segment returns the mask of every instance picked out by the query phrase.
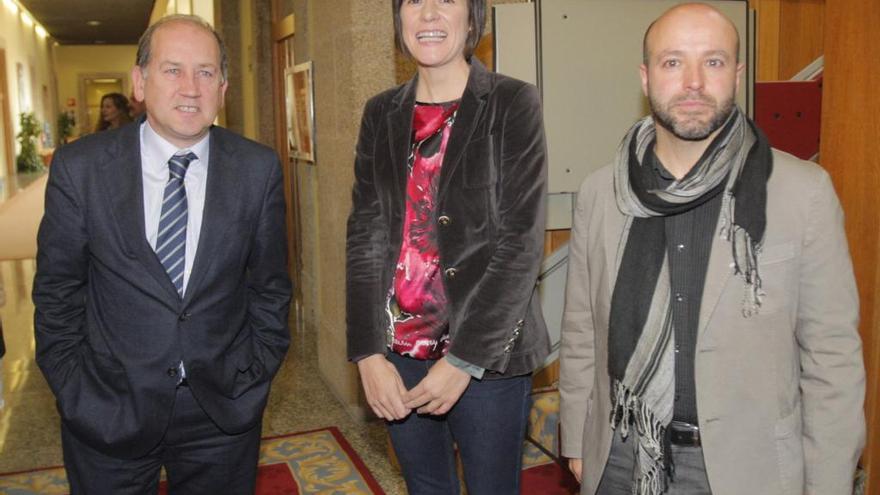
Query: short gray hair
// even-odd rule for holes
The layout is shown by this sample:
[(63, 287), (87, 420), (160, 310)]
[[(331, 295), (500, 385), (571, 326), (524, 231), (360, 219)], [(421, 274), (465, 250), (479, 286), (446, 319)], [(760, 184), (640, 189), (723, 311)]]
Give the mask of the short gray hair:
[(140, 38), (136, 56), (136, 65), (145, 71), (150, 61), (152, 48), (151, 44), (153, 35), (158, 29), (167, 24), (177, 22), (189, 23), (205, 30), (213, 35), (218, 45), (220, 56), (220, 67), (223, 81), (227, 81), (228, 69), (228, 59), (225, 45), (222, 39), (215, 29), (206, 21), (198, 15), (175, 14), (163, 17), (147, 28)]

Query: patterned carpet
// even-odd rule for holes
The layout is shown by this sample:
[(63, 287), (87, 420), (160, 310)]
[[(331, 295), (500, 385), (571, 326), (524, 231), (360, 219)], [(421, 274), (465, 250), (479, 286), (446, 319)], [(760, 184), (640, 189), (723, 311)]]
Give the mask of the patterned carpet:
[[(384, 495), (383, 491), (361, 460), (340, 432), (334, 427), (263, 439), (261, 446), (260, 465), (257, 483), (257, 495), (296, 495), (319, 494), (348, 495)], [(17, 473), (0, 474), (0, 495), (64, 495), (69, 492), (63, 467), (53, 467)], [(166, 494), (163, 482), (159, 494)]]
[(559, 458), (559, 394), (557, 390), (551, 389), (546, 391), (536, 392), (532, 395), (533, 404), (530, 412), (529, 427), (524, 447), (523, 462), (523, 471), (521, 479), (521, 493), (525, 495), (573, 495), (578, 493), (579, 489), (577, 482)]

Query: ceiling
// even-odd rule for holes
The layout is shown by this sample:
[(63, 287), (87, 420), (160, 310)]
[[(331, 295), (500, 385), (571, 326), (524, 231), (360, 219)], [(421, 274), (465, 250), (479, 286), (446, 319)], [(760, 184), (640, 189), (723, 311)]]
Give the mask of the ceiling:
[[(137, 44), (139, 38), (148, 25), (154, 0), (128, 0), (118, 1), (96, 0), (18, 0), (48, 32), (56, 40), (61, 44)], [(101, 22), (98, 26), (88, 25), (89, 20)]]

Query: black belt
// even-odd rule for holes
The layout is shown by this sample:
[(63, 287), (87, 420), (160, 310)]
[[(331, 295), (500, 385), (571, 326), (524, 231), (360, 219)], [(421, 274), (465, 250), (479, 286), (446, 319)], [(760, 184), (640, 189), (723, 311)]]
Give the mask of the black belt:
[(699, 428), (698, 426), (688, 423), (679, 421), (672, 421), (669, 426), (670, 436), (672, 445), (697, 447), (701, 446), (701, 440)]

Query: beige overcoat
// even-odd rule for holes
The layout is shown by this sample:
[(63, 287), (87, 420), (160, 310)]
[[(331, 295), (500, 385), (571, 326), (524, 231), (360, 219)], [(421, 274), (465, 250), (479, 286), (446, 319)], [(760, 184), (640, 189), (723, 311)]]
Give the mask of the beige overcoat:
[[(843, 223), (843, 214), (828, 174), (817, 165), (774, 150), (774, 168), (768, 184), (767, 229), (758, 265), (766, 294), (759, 314), (746, 318), (742, 312), (745, 287), (741, 278), (733, 274), (731, 246), (718, 234), (713, 241), (700, 313), (695, 368), (697, 406), (707, 473), (714, 495), (850, 495), (854, 470), (865, 440), (864, 400), (865, 376), (860, 337), (857, 331), (858, 299)], [(609, 376), (607, 370), (608, 323), (612, 295), (627, 219), (616, 207), (611, 166), (603, 168), (588, 177), (580, 188), (573, 226), (561, 346), (561, 389), (562, 455), (583, 460), (582, 494), (594, 495), (606, 463), (611, 444)]]

